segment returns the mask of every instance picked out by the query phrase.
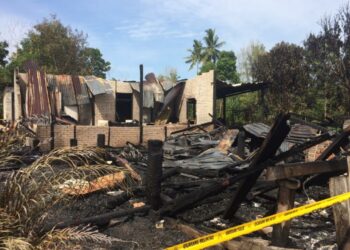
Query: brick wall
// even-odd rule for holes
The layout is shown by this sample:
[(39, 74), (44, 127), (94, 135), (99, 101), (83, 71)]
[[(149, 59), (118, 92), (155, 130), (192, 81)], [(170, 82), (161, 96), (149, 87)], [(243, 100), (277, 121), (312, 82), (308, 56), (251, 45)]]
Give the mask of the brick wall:
[(40, 142), (40, 147), (41, 151), (45, 152), (50, 150), (51, 148), (50, 141), (51, 131), (50, 126), (46, 125), (38, 125), (36, 128), (37, 139), (38, 138)]
[(115, 94), (111, 93), (113, 94), (106, 94), (96, 95), (95, 98), (95, 123), (96, 125), (98, 120), (106, 120), (115, 121), (116, 115), (115, 98)]
[(132, 143), (137, 144), (139, 143), (139, 136), (140, 132), (139, 131), (139, 127), (110, 127), (110, 146), (115, 147), (121, 147), (125, 145), (128, 141)]
[(104, 134), (105, 136), (106, 142), (107, 144), (108, 132), (108, 127), (87, 126), (86, 126), (77, 126), (76, 129), (76, 137), (78, 144), (78, 146), (96, 146), (97, 144), (97, 134)]
[(55, 138), (54, 142), (54, 146), (57, 147), (62, 147), (69, 146), (70, 144), (70, 138), (71, 140), (74, 136), (74, 126), (68, 125), (60, 125), (58, 126), (54, 126), (54, 138)]
[[(108, 127), (86, 126), (76, 126), (76, 138), (79, 146), (97, 146), (97, 134), (105, 134), (105, 144), (114, 147), (123, 147), (128, 142), (139, 144), (139, 127)], [(55, 147), (65, 147), (70, 146), (70, 139), (74, 138), (74, 126), (70, 125), (54, 125), (54, 143)], [(145, 145), (149, 139), (154, 139), (165, 140), (165, 127), (161, 125), (150, 125), (148, 126), (144, 126), (144, 132), (143, 141)], [(49, 125), (44, 126), (39, 124), (36, 130), (37, 136), (41, 143), (40, 147), (42, 151), (46, 151), (50, 150), (50, 139), (51, 131)], [(171, 125), (167, 125), (167, 133), (169, 136), (171, 132), (186, 128), (186, 125)]]
[(180, 123), (187, 123), (187, 100), (191, 98), (196, 99), (196, 112), (197, 124), (205, 123), (213, 120), (208, 114), (213, 114), (213, 94), (214, 90), (213, 86), (214, 82), (214, 72), (212, 69), (210, 72), (204, 73), (186, 81), (186, 84), (184, 89), (183, 98), (181, 102), (179, 119)]

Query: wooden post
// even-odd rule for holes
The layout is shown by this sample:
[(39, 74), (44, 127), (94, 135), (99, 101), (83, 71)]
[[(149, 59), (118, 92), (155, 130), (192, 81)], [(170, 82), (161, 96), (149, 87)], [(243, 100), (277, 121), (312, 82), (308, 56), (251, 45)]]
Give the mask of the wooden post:
[[(283, 180), (279, 182), (280, 187), (279, 189), (278, 198), (277, 213), (283, 212), (293, 208), (294, 206), (295, 190), (300, 187), (300, 182), (293, 182), (290, 180)], [(291, 222), (291, 220), (278, 224), (273, 226), (272, 241), (272, 245), (282, 247), (286, 247), (288, 243), (289, 234)]]
[(242, 158), (243, 160), (245, 157), (245, 133), (242, 129), (241, 132), (240, 130), (237, 136), (238, 137), (237, 140), (237, 152), (238, 156)]
[(139, 115), (139, 119), (140, 133), (139, 144), (142, 144), (143, 142), (143, 66), (141, 63), (140, 68), (140, 102)]
[[(346, 246), (350, 246), (350, 237), (347, 237), (350, 232), (350, 201), (348, 200), (341, 203), (339, 203), (333, 206), (333, 213), (335, 222), (336, 230), (336, 238), (339, 249), (350, 249)], [(329, 184), (330, 192), (331, 196), (335, 196), (350, 191), (350, 157), (347, 157), (348, 171), (348, 176), (339, 176), (331, 178)]]
[(224, 96), (223, 99), (223, 118), (225, 125), (227, 125), (226, 116), (226, 98), (228, 97)]
[(159, 140), (148, 140), (148, 164), (146, 178), (146, 192), (148, 201), (152, 208), (152, 209), (157, 210), (161, 207), (161, 200), (160, 196), (161, 190), (162, 168), (163, 154), (163, 142)]

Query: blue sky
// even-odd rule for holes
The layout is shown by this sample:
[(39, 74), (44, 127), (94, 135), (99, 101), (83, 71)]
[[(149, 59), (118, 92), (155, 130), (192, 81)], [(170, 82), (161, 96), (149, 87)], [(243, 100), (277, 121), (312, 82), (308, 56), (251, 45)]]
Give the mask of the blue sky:
[(195, 75), (195, 70), (188, 71), (188, 66), (183, 62), (188, 53), (186, 49), (191, 48), (193, 39), (201, 39), (206, 28), (214, 28), (221, 39), (226, 42), (223, 49), (232, 50), (239, 55), (240, 49), (248, 45), (250, 41), (261, 41), (269, 50), (276, 42), (285, 41), (300, 44), (310, 32), (319, 32), (319, 19), (326, 15), (334, 14), (346, 1), (338, 0), (207, 0), (83, 0), (0, 0), (0, 40), (9, 40), (13, 52), (15, 47), (33, 25), (51, 14), (55, 14), (65, 24), (87, 33), (89, 46), (99, 48), (103, 54), (104, 58), (111, 62), (112, 68), (106, 77), (124, 80), (135, 80), (139, 78), (138, 67), (140, 63), (144, 64), (145, 72), (154, 72), (158, 74), (164, 74), (171, 68), (176, 68), (181, 78), (189, 78)]

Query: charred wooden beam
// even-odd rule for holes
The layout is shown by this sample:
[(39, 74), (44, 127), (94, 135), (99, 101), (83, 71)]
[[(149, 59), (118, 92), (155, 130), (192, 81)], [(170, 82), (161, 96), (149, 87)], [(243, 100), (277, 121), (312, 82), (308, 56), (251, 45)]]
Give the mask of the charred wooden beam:
[(325, 160), (333, 153), (337, 153), (335, 152), (339, 151), (340, 147), (342, 147), (349, 143), (349, 139), (348, 138), (350, 135), (350, 126), (348, 126), (348, 127), (344, 129), (342, 133), (337, 136), (333, 141), (322, 153), (316, 160), (316, 161)]
[(309, 162), (299, 163), (293, 163), (281, 165), (273, 166), (267, 168), (266, 176), (266, 180), (270, 181), (281, 180), (291, 178), (323, 173), (336, 172), (341, 171), (345, 172), (347, 170), (347, 166), (346, 159), (340, 159), (342, 160), (322, 161)]
[[(276, 119), (274, 124), (255, 157), (253, 159), (248, 169), (254, 169), (259, 165), (274, 157), (278, 149), (288, 134), (290, 130), (290, 128), (288, 124), (289, 114), (280, 114)], [(238, 209), (248, 193), (254, 185), (258, 178), (262, 174), (263, 169), (260, 170), (253, 173), (253, 174), (242, 181), (241, 182), (238, 188), (235, 192), (233, 197), (225, 213), (224, 218), (228, 219), (232, 219), (234, 215)]]
[(188, 131), (190, 131), (197, 128), (202, 128), (209, 125), (213, 124), (213, 122), (206, 122), (208, 123), (204, 123), (188, 127), (188, 128), (183, 129), (172, 132), (171, 135), (175, 135), (176, 134)]
[[(343, 147), (349, 143), (350, 130), (350, 126), (349, 126), (344, 129), (342, 133), (335, 137), (331, 144), (328, 146), (316, 160), (317, 161), (325, 161), (331, 154), (339, 152), (340, 148)], [(325, 173), (326, 174), (317, 174), (313, 176), (305, 182), (305, 186), (317, 185), (325, 183), (331, 176), (329, 174)]]
[(53, 228), (58, 229), (77, 226), (90, 224), (100, 226), (106, 225), (111, 219), (116, 218), (133, 215), (137, 213), (146, 213), (150, 210), (150, 206), (144, 206), (142, 207), (134, 208), (130, 209), (115, 211), (95, 216), (88, 217), (70, 220), (71, 221), (58, 222), (60, 223), (50, 225), (46, 225), (42, 230), (42, 232), (47, 232), (53, 229)]

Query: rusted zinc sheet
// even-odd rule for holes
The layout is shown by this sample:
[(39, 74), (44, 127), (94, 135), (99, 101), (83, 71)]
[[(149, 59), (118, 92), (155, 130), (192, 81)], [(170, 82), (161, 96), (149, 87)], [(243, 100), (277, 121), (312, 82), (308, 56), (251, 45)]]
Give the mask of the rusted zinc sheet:
[(68, 75), (47, 75), (49, 89), (53, 90), (57, 89), (58, 91), (62, 93), (62, 102), (63, 106), (68, 106), (82, 104), (86, 104), (90, 103), (89, 97), (86, 88), (85, 83), (81, 77)]
[(43, 71), (38, 71), (37, 65), (33, 62), (27, 62), (25, 65), (25, 69), (27, 73), (28, 78), (27, 79), (26, 104), (26, 112), (28, 117), (37, 116), (49, 116), (51, 113), (49, 98), (47, 87), (46, 76)]

